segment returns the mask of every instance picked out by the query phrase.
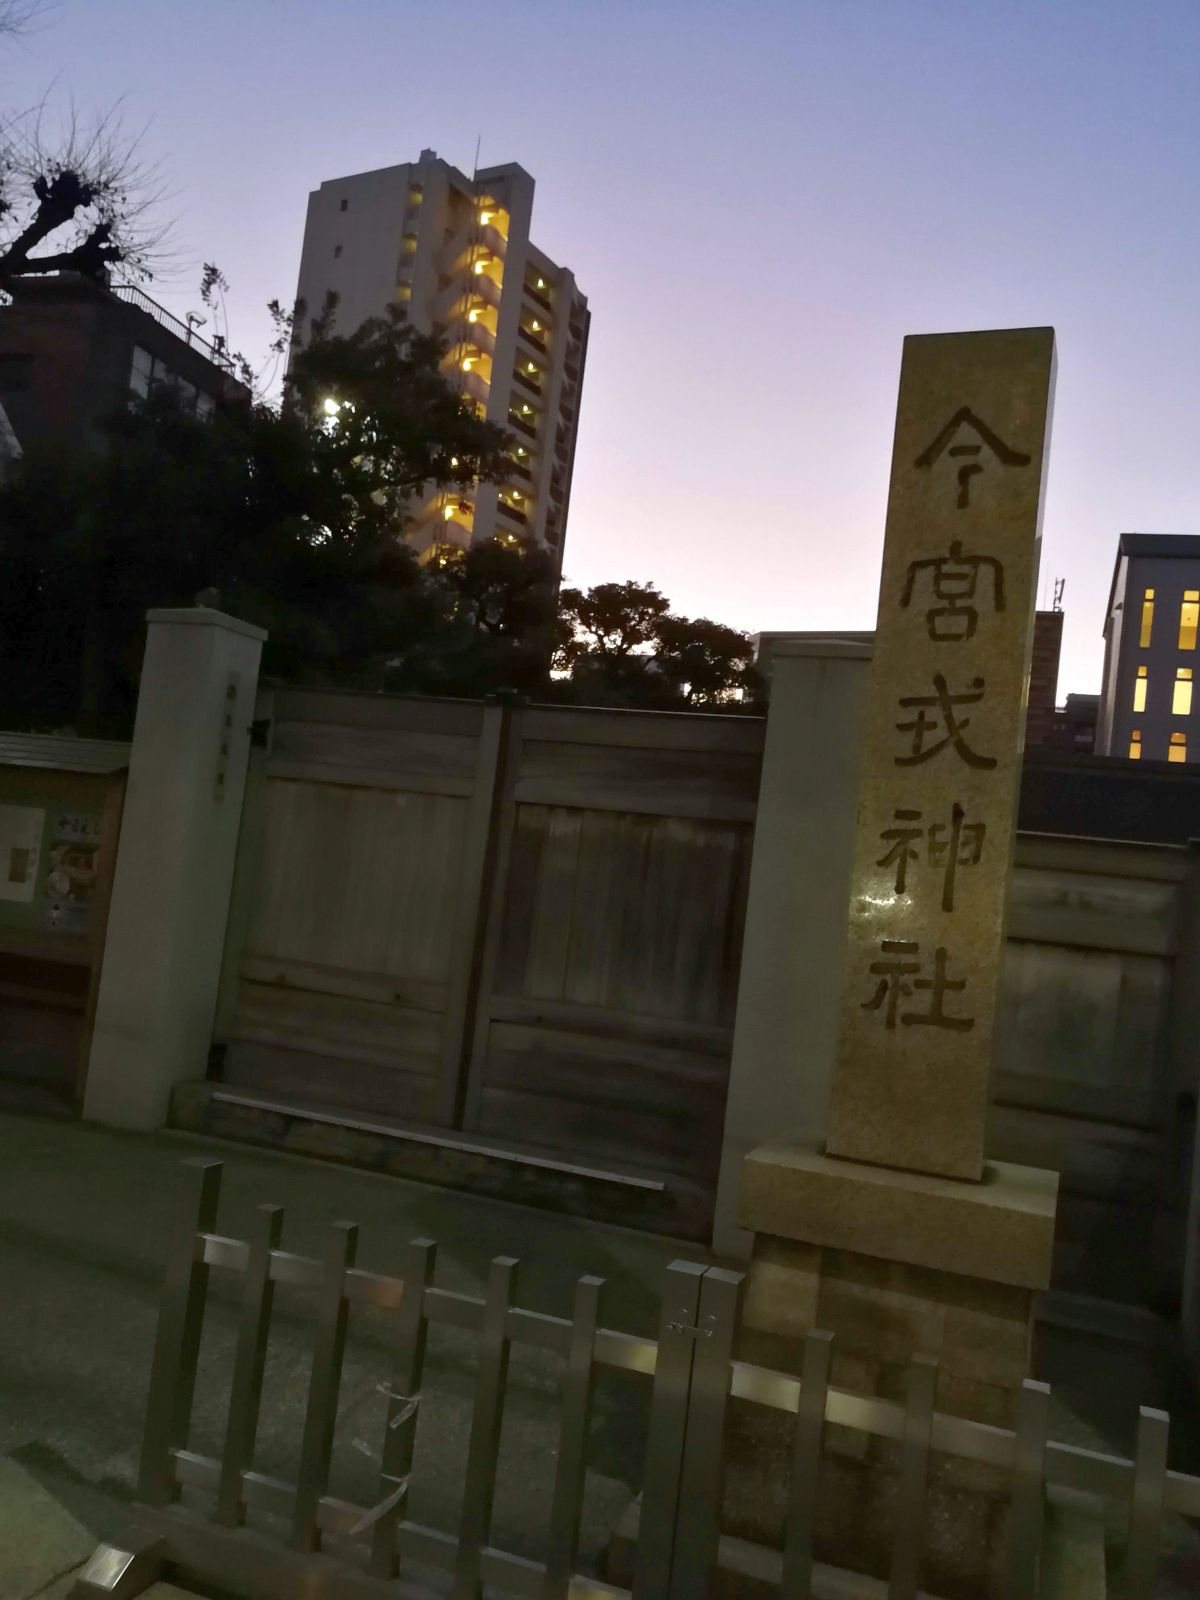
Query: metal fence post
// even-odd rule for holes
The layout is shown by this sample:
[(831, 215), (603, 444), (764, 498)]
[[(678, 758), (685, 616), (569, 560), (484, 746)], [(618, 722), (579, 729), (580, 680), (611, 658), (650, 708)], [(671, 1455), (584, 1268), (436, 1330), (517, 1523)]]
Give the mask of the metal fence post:
[(782, 1594), (785, 1600), (810, 1600), (813, 1562), (813, 1535), (825, 1424), (825, 1419), (834, 1335), (815, 1329), (806, 1334), (793, 1447), (791, 1480), (785, 1530)]
[(644, 1475), (644, 1482), (632, 1600), (668, 1600), (674, 1545), (695, 1340), (692, 1335), (696, 1322), (701, 1282), (706, 1269), (697, 1263), (674, 1261), (667, 1269), (663, 1294)]
[(1129, 1542), (1124, 1566), (1122, 1594), (1129, 1600), (1151, 1600), (1155, 1592), (1167, 1467), (1170, 1419), (1167, 1413), (1150, 1407), (1140, 1407), (1134, 1482), (1131, 1500)]
[(345, 1273), (354, 1263), (358, 1229), (357, 1224), (342, 1222), (331, 1225), (326, 1236), (323, 1276), (318, 1291), (318, 1318), (293, 1517), (292, 1544), (294, 1549), (309, 1552), (319, 1549), (318, 1513), (328, 1482), (349, 1307), (345, 1297)]
[(279, 1246), (284, 1215), (281, 1207), (266, 1205), (257, 1209), (243, 1288), (243, 1299), (218, 1496), (217, 1521), (230, 1526), (239, 1524), (243, 1517), (241, 1473), (252, 1466), (273, 1300), (273, 1285), (270, 1278), (271, 1254)]
[(724, 1471), (724, 1429), (733, 1345), (744, 1273), (711, 1267), (701, 1279), (698, 1316), (690, 1334), (694, 1349), (670, 1585), (670, 1600), (703, 1600), (709, 1592), (717, 1560)]
[(223, 1162), (199, 1159), (183, 1162), (187, 1178), (187, 1195), (174, 1225), (164, 1274), (138, 1480), (137, 1498), (148, 1505), (164, 1506), (176, 1497), (172, 1451), (186, 1447), (192, 1409), (209, 1269), (198, 1255), (197, 1234), (213, 1230), (216, 1219)]
[(1035, 1600), (1038, 1591), (1040, 1555), (1044, 1502), (1044, 1468), (1050, 1397), (1049, 1385), (1025, 1379), (1020, 1395), (1016, 1423), (1008, 1560), (1008, 1600)]
[(542, 1592), (543, 1600), (567, 1600), (576, 1560), (583, 1495), (592, 1400), (595, 1338), (604, 1279), (589, 1275), (579, 1278), (576, 1291), (570, 1348), (564, 1380), (558, 1463), (553, 1497), (549, 1545)]
[(896, 1505), (897, 1520), (888, 1592), (889, 1600), (917, 1600), (924, 1544), (925, 1501), (938, 1363), (929, 1357), (916, 1355), (909, 1366), (907, 1403), (902, 1436), (900, 1481)]

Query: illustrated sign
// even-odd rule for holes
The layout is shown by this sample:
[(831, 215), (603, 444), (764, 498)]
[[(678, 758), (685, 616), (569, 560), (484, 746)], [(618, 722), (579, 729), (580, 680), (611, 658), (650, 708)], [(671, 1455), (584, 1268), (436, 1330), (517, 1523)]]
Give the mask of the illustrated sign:
[(926, 336), (905, 340), (856, 833), (839, 1052), (833, 1078), (828, 1153), (924, 1172), (977, 1180), (981, 1176), (990, 1066), (1021, 755), (1054, 363), (1052, 329)]
[(40, 921), (43, 928), (74, 933), (85, 933), (89, 926), (100, 842), (100, 817), (89, 813), (62, 811), (54, 815), (41, 907)]

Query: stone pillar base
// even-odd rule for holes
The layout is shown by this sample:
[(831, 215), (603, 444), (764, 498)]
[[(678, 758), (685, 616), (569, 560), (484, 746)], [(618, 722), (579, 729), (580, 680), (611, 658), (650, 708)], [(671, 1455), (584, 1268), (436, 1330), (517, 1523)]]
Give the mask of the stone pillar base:
[[(759, 1147), (744, 1163), (738, 1221), (757, 1235), (745, 1294), (739, 1358), (798, 1375), (804, 1334), (816, 1326), (834, 1334), (833, 1386), (903, 1404), (908, 1363), (918, 1353), (938, 1359), (937, 1411), (1010, 1428), (1021, 1383), (1030, 1373), (1035, 1296), (1049, 1284), (1058, 1174), (993, 1162), (979, 1185), (894, 1171), (824, 1156), (810, 1147), (782, 1144)], [(1008, 1476), (978, 1463), (934, 1456), (927, 1495), (925, 1587), (949, 1600), (1000, 1593), (1007, 1523)], [(827, 1431), (816, 1534), (820, 1559), (881, 1578), (889, 1573), (899, 1446), (840, 1426)], [(780, 1545), (791, 1448), (791, 1418), (734, 1401), (724, 1529), (736, 1537)]]

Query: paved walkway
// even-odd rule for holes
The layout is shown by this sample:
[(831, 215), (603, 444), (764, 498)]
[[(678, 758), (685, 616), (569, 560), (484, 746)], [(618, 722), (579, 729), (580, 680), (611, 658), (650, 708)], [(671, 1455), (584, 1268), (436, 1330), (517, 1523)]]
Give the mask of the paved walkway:
[[(0, 1114), (0, 1456), (11, 1455), (98, 1537), (119, 1534), (133, 1489), (155, 1324), (158, 1286), (182, 1161), (195, 1155), (226, 1160), (219, 1228), (243, 1238), (254, 1206), (270, 1201), (286, 1207), (283, 1247), (317, 1255), (324, 1223), (342, 1219), (360, 1222), (359, 1265), (382, 1272), (394, 1269), (398, 1246), (418, 1235), (439, 1241), (438, 1286), (481, 1294), (491, 1257), (506, 1253), (522, 1259), (517, 1303), (569, 1317), (575, 1279), (586, 1271), (606, 1278), (605, 1324), (654, 1336), (661, 1274), (668, 1261), (696, 1249), (533, 1210), (317, 1162), (178, 1134), (132, 1135), (71, 1123)], [(520, 1345), (513, 1350), (495, 1510), (496, 1543), (532, 1557), (543, 1553), (557, 1426), (557, 1361)], [(470, 1415), (474, 1336), (440, 1326), (431, 1330), (410, 1515), (449, 1531), (456, 1527)], [(640, 1483), (649, 1385), (644, 1378), (602, 1370), (599, 1375), (581, 1555), (591, 1568)], [(311, 1322), (302, 1298), (279, 1292), (255, 1465), (280, 1476), (294, 1476), (311, 1355)], [(215, 1273), (195, 1407), (192, 1447), (217, 1455), (226, 1413), (236, 1313), (235, 1283)], [(351, 1319), (343, 1393), (351, 1397), (388, 1375), (387, 1329), (381, 1316), (364, 1311)], [(339, 1426), (333, 1492), (370, 1502), (376, 1479), (354, 1439), (378, 1437), (377, 1421), (366, 1406)]]

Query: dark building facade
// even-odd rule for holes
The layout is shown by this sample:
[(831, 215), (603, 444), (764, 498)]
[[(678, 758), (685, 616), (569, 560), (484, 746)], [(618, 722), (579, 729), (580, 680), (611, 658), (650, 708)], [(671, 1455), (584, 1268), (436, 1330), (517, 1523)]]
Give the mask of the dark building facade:
[(132, 285), (111, 289), (72, 273), (17, 282), (11, 305), (0, 308), (0, 401), (23, 452), (44, 445), (68, 454), (103, 444), (102, 422), (132, 396), (144, 396), (155, 383), (174, 387), (184, 405), (202, 417), (222, 403), (248, 403), (249, 391), (234, 375), (228, 358)]

